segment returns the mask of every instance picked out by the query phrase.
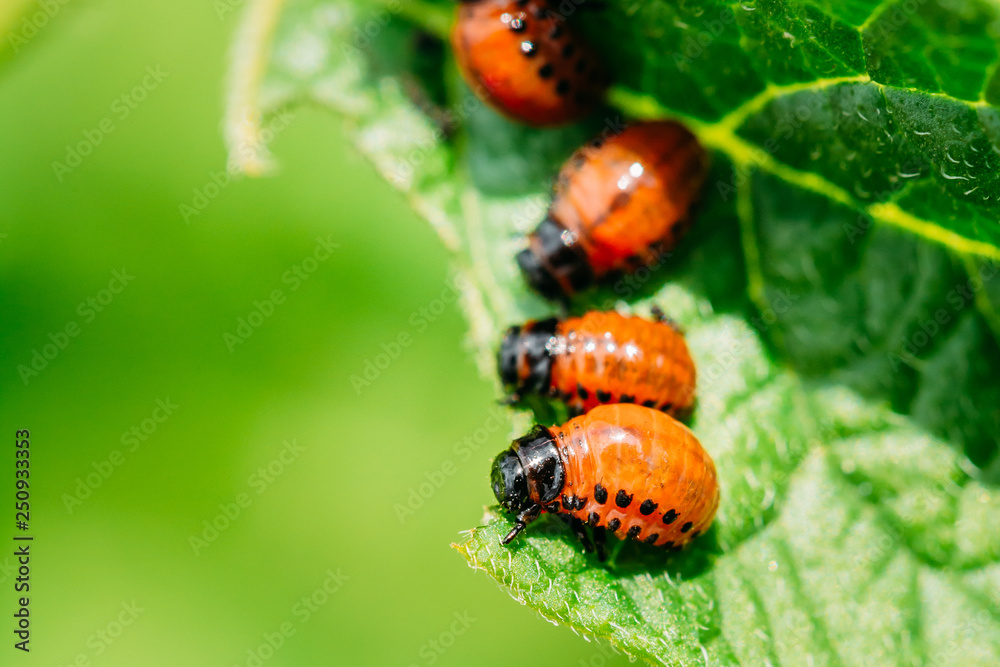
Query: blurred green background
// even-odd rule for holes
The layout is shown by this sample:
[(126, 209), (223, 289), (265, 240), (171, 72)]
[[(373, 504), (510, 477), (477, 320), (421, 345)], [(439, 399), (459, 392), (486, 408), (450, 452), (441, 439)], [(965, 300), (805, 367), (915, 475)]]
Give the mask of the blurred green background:
[[(496, 397), (463, 351), (464, 320), (454, 302), (424, 327), (410, 316), (450, 293), (446, 254), (431, 231), (346, 143), (337, 120), (317, 110), (300, 112), (274, 144), (283, 168), (276, 177), (209, 187), (226, 162), (220, 127), (227, 51), (238, 15), (219, 16), (211, 1), (144, 2), (71, 0), (60, 6), (14, 58), (0, 58), (0, 424), (9, 436), (22, 427), (32, 432), (32, 636), (30, 656), (13, 649), (13, 541), (0, 549), (0, 607), (3, 611), (1, 665), (392, 665), (625, 664), (626, 660), (537, 618), (467, 566), (447, 545), (477, 523), (490, 498), (487, 461), (506, 444), (511, 426), (490, 424)], [(233, 352), (223, 338), (277, 288), (286, 299)], [(350, 381), (404, 331), (413, 341), (365, 388)], [(5, 445), (1, 495), (13, 536), (13, 448)], [(125, 113), (121, 96), (141, 85), (149, 66), (167, 74)], [(439, 482), (422, 506), (401, 521), (398, 510), (431, 475)], [(50, 334), (65, 344), (36, 376), (18, 372), (51, 343)], [(81, 140), (97, 145), (67, 174), (54, 169)], [(340, 245), (328, 260), (306, 264), (319, 237)], [(489, 431), (481, 448), (470, 455), (454, 447), (482, 427)], [(179, 206), (195, 204), (196, 191), (215, 196), (186, 224)], [(117, 295), (105, 291), (116, 270), (135, 277)], [(296, 290), (288, 273), (298, 266), (316, 269)], [(339, 591), (324, 593), (329, 571), (341, 576)], [(58, 334), (74, 322), (79, 335), (63, 340)], [(175, 405), (167, 417), (157, 402)]]

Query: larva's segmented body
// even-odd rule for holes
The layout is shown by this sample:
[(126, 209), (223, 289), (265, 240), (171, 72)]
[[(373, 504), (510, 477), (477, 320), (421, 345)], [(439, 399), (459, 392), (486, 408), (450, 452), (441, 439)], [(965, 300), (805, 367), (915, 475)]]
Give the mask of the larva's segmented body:
[(626, 404), (599, 407), (563, 426), (550, 429), (566, 466), (566, 479), (557, 511), (570, 514), (593, 526), (605, 526), (621, 538), (630, 537), (660, 546), (683, 546), (711, 525), (718, 505), (719, 494), (714, 463), (688, 428), (661, 412)]
[(491, 105), (510, 118), (536, 126), (555, 126), (577, 121), (589, 114), (602, 100), (607, 84), (607, 78), (598, 58), (558, 12), (558, 8), (544, 0), (460, 0), (451, 40), (459, 67), (470, 87), (482, 89)]
[(678, 244), (690, 224), (690, 213), (708, 173), (709, 156), (691, 132), (678, 123), (665, 121), (636, 124), (600, 143), (599, 147), (582, 149), (569, 159), (560, 172), (548, 215), (529, 236), (527, 249), (518, 254), (517, 261), (529, 285), (547, 298), (566, 300), (607, 277), (656, 265)]
[(518, 513), (518, 525), (506, 539), (507, 543), (543, 509), (549, 513), (565, 514), (594, 527), (605, 527), (620, 538), (630, 538), (663, 547), (682, 547), (710, 527), (719, 503), (719, 491), (714, 463), (688, 428), (664, 413), (641, 406), (622, 404), (600, 406), (560, 427), (538, 428), (495, 459), (492, 477), (494, 493), (507, 510)]
[(593, 311), (581, 317), (558, 321), (530, 322), (508, 331), (501, 346), (498, 360), (501, 377), (510, 393), (519, 396), (535, 393), (547, 393), (564, 401), (574, 414), (580, 414), (601, 404), (634, 403), (682, 416), (690, 412), (695, 400), (696, 370), (683, 336), (673, 325), (662, 321), (655, 322), (638, 317), (627, 317), (613, 311), (605, 312)]

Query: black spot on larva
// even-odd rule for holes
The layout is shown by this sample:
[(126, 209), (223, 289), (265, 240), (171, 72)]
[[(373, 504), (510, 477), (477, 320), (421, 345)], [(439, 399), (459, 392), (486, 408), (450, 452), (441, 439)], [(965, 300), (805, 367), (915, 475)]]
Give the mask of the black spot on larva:
[(619, 192), (614, 198), (611, 203), (611, 210), (615, 210), (623, 208), (628, 205), (632, 197), (631, 193), (625, 192)]
[(658, 504), (648, 499), (641, 504), (640, 509), (640, 514), (647, 516), (649, 515), (657, 508)]
[(655, 400), (645, 400), (642, 405), (649, 408), (654, 408), (656, 404)]
[(571, 43), (566, 45), (563, 49), (562, 54), (563, 57), (568, 59), (572, 57), (575, 51), (575, 46)]
[(559, 39), (563, 34), (563, 30), (562, 26), (557, 24), (551, 30), (549, 35), (551, 39)]
[(633, 525), (628, 529), (627, 536), (630, 538), (636, 538), (641, 531), (641, 527), (637, 525)]
[(653, 533), (648, 536), (644, 541), (648, 544), (655, 544), (658, 539), (659, 539), (659, 535), (655, 533)]
[(672, 410), (674, 405), (670, 402), (668, 402), (663, 404), (660, 408), (661, 411), (668, 412)]
[(581, 400), (585, 400), (589, 397), (589, 392), (582, 385), (578, 383), (577, 388), (577, 394)]
[(623, 490), (619, 490), (616, 495), (615, 500), (617, 506), (621, 508), (627, 508), (630, 504), (632, 502), (633, 496), (628, 494)]
[(535, 14), (536, 18), (541, 19), (545, 19), (548, 15), (549, 11), (546, 7), (540, 6), (535, 9)]
[(599, 401), (603, 403), (609, 401), (611, 398), (611, 394), (608, 392), (600, 390), (597, 390), (596, 395)]
[(521, 44), (521, 53), (526, 57), (533, 57), (537, 53), (537, 49), (533, 42), (525, 40)]
[(543, 79), (547, 79), (551, 77), (554, 73), (554, 68), (551, 63), (547, 63), (541, 67), (538, 71), (538, 75)]
[(556, 93), (561, 96), (565, 95), (569, 92), (570, 88), (570, 82), (564, 79), (558, 82), (556, 88)]
[[(626, 266), (631, 267), (630, 271), (631, 270), (635, 270), (639, 267), (645, 265), (645, 260), (637, 255), (632, 255), (625, 259)], [(627, 203), (627, 199), (622, 201), (623, 204)]]
[(599, 483), (595, 485), (594, 496), (595, 500), (600, 504), (605, 504), (608, 498), (608, 491)]
[(614, 518), (607, 522), (607, 528), (613, 532), (615, 532), (620, 528), (621, 522), (619, 518)]
[(694, 531), (691, 536), (691, 538), (692, 540), (698, 537), (701, 533), (700, 531)]
[(693, 526), (693, 522), (687, 522), (682, 526), (681, 531), (682, 533), (686, 533), (690, 531)]
[(576, 496), (564, 494), (562, 498), (563, 505), (565, 509), (571, 511), (576, 509), (577, 500)]
[(668, 549), (672, 550), (676, 547), (675, 546), (673, 541), (667, 541), (663, 546)]
[(674, 508), (664, 513), (662, 521), (664, 524), (669, 525), (673, 523), (677, 519), (678, 515)]
[(577, 63), (575, 67), (576, 74), (583, 74), (586, 69), (587, 65), (587, 61), (584, 59), (580, 59)]
[(631, 395), (623, 394), (620, 399), (620, 403), (634, 403), (635, 401), (635, 397)]
[(558, 513), (560, 510), (560, 504), (558, 501), (554, 501), (546, 508), (548, 512), (553, 513)]
[(588, 524), (592, 527), (596, 527), (600, 520), (599, 514), (595, 512), (590, 512), (588, 519)]

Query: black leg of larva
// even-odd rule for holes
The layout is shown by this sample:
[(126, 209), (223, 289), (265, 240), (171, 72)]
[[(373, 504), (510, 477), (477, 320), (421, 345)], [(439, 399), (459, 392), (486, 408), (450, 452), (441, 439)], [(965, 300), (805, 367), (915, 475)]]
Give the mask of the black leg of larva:
[(603, 525), (593, 528), (593, 541), (599, 561), (603, 562), (607, 560), (606, 541), (606, 529)]
[(586, 530), (584, 523), (579, 518), (568, 515), (560, 515), (573, 531), (575, 535), (582, 545), (585, 552), (591, 552), (595, 550), (594, 545)]
[(537, 505), (532, 505), (521, 512), (517, 517), (514, 528), (501, 540), (501, 544), (506, 546), (516, 538), (526, 527), (526, 526), (538, 516), (541, 510), (541, 506)]
[(662, 309), (657, 305), (653, 305), (651, 308), (651, 313), (656, 321), (670, 326), (673, 330), (682, 335), (685, 333), (678, 323), (666, 315)]

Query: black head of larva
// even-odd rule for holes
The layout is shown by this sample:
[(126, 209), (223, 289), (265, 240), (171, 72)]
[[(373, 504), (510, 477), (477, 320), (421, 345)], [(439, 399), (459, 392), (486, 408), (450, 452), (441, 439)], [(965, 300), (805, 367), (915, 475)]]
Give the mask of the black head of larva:
[(527, 479), (520, 460), (512, 450), (508, 450), (495, 457), (491, 472), (491, 482), (494, 494), (497, 500), (504, 509), (513, 513), (518, 513), (531, 503), (528, 492)]
[(497, 357), (497, 362), (500, 379), (508, 391), (514, 391), (519, 383), (518, 368), (520, 341), (522, 330), (520, 326), (513, 326), (506, 331), (502, 340)]
[(565, 481), (565, 471), (550, 431), (542, 426), (538, 426), (525, 436), (515, 441), (510, 449), (500, 454), (494, 461), (491, 473), (492, 487), (497, 500), (506, 511), (516, 514), (515, 528), (502, 540), (503, 545), (509, 543), (532, 520), (536, 517), (543, 507), (549, 505), (559, 497)]
[(506, 332), (500, 347), (497, 360), (500, 378), (507, 391), (515, 394), (542, 393), (546, 392), (551, 384), (552, 360), (548, 346), (555, 332), (557, 324), (555, 318), (529, 324), (524, 327), (513, 326)]
[(563, 225), (550, 217), (546, 217), (531, 235), (534, 242), (531, 247), (518, 254), (516, 260), (527, 283), (544, 297), (553, 300), (565, 298), (588, 287), (594, 281), (594, 276), (581, 247)]

